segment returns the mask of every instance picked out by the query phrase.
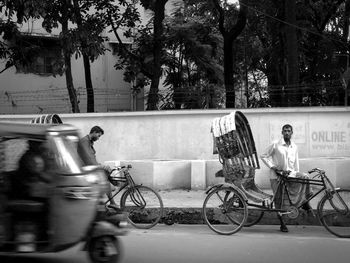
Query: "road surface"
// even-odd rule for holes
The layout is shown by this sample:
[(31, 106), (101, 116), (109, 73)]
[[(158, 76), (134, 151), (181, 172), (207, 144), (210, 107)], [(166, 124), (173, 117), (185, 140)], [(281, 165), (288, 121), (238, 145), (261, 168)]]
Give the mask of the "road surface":
[[(124, 249), (124, 254), (121, 263), (193, 263), (210, 263), (214, 262), (223, 263), (227, 262), (234, 263), (256, 262), (261, 263), (281, 263), (304, 263), (334, 263), (349, 262), (350, 254), (350, 239), (340, 239), (330, 234), (322, 226), (289, 226), (290, 233), (280, 233), (278, 225), (256, 226), (245, 228), (232, 236), (224, 236), (216, 234), (205, 225), (159, 225), (149, 230), (140, 230), (131, 228), (128, 235), (121, 238)], [(89, 262), (85, 252), (79, 251), (80, 245), (63, 252), (43, 255), (35, 255), (1, 259), (1, 263), (11, 262), (32, 263), (76, 263)]]

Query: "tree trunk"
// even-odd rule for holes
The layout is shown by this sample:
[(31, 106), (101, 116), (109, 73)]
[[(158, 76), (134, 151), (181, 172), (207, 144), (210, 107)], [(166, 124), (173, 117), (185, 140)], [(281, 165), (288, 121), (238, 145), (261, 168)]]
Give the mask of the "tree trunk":
[[(266, 74), (268, 80), (269, 100), (269, 104), (273, 107), (279, 107), (282, 105), (283, 97), (282, 84), (284, 79), (283, 62), (283, 51), (282, 47), (283, 39), (281, 38), (280, 25), (275, 20), (269, 19), (266, 22), (268, 31), (271, 38), (271, 46), (267, 47), (270, 52), (266, 55), (265, 61), (267, 61), (265, 74)], [(283, 19), (283, 16), (281, 14), (281, 3), (277, 1), (275, 8), (268, 13), (275, 13), (277, 19)]]
[[(80, 42), (83, 56), (84, 69), (85, 75), (85, 80), (87, 96), (87, 112), (94, 112), (94, 94), (92, 82), (91, 77), (91, 70), (89, 57), (87, 53), (86, 47), (87, 47), (86, 41), (84, 39), (80, 38)], [(79, 4), (78, 0), (73, 0), (74, 8), (74, 12), (76, 19), (77, 26), (79, 31), (81, 32), (82, 25), (83, 23), (82, 18), (80, 12)]]
[(65, 69), (66, 83), (70, 101), (71, 105), (72, 109), (71, 107), (73, 113), (79, 113), (80, 111), (77, 98), (76, 91), (75, 92), (73, 81), (71, 69), (71, 56), (70, 52), (67, 52), (63, 46), (64, 61), (65, 63)]
[(342, 38), (344, 42), (347, 42), (349, 36), (350, 16), (350, 0), (346, 0), (345, 5), (345, 9), (343, 18), (344, 20), (343, 30), (343, 34)]
[[(343, 19), (344, 17), (343, 36), (343, 41), (346, 43), (349, 36), (350, 17), (350, 0), (346, 0), (345, 5), (345, 9)], [(346, 79), (347, 84), (345, 88), (345, 93), (344, 106), (348, 106), (350, 98), (349, 93), (350, 87), (350, 80), (348, 79)], [(346, 54), (350, 54), (350, 48), (348, 44), (347, 46), (347, 50), (345, 50)], [(345, 69), (345, 73), (347, 70), (349, 69)]]
[(157, 110), (158, 96), (159, 86), (161, 74), (161, 59), (163, 47), (162, 39), (163, 35), (163, 24), (166, 0), (156, 0), (154, 7), (154, 23), (153, 28), (154, 26), (153, 39), (154, 43), (153, 44), (153, 73), (151, 81), (150, 91), (149, 92), (147, 106), (147, 110)]
[(283, 68), (283, 63), (282, 54), (280, 46), (276, 44), (276, 41), (272, 41), (273, 48), (272, 48), (275, 52), (272, 53), (268, 63), (267, 62), (267, 66), (266, 75), (268, 80), (269, 98), (270, 105), (273, 107), (278, 107), (285, 106), (285, 92), (282, 83), (284, 83), (285, 76)]
[(285, 18), (287, 23), (284, 27), (285, 31), (286, 65), (286, 81), (288, 90), (287, 95), (288, 96), (287, 103), (288, 106), (298, 106), (301, 104), (302, 92), (299, 87), (299, 73), (298, 50), (298, 45), (296, 28), (289, 25), (296, 25), (296, 0), (285, 0)]
[(71, 52), (67, 48), (68, 45), (65, 44), (66, 40), (64, 40), (65, 36), (67, 35), (68, 29), (68, 25), (67, 6), (67, 2), (63, 2), (66, 3), (63, 7), (62, 14), (62, 32), (63, 40), (61, 40), (61, 44), (63, 52), (65, 66), (65, 70), (66, 84), (68, 92), (71, 105), (72, 112), (75, 113), (79, 113), (80, 111), (78, 103), (77, 98), (76, 92), (74, 88), (72, 73), (71, 68)]
[(233, 73), (233, 42), (240, 34), (243, 30), (246, 24), (247, 10), (247, 6), (242, 4), (240, 0), (240, 7), (237, 21), (235, 25), (228, 29), (225, 28), (225, 11), (220, 4), (220, 0), (212, 0), (215, 8), (217, 10), (219, 17), (219, 29), (224, 39), (224, 79), (226, 94), (226, 108), (235, 108), (235, 95)]
[(87, 96), (87, 112), (94, 112), (94, 91), (91, 78), (91, 72), (90, 61), (88, 56), (84, 51), (83, 53), (83, 57), (85, 76), (85, 80)]
[(226, 108), (235, 108), (235, 91), (234, 87), (233, 70), (233, 39), (229, 37), (225, 36), (224, 37), (224, 55), (225, 53), (224, 60), (224, 80), (226, 95)]
[[(292, 49), (292, 44), (288, 43), (287, 36), (287, 32), (289, 26), (282, 23), (277, 23), (275, 20), (267, 19), (267, 27), (272, 38), (271, 40), (270, 55), (268, 55), (266, 60), (268, 61), (267, 65), (266, 74), (268, 79), (269, 89), (269, 99), (271, 107), (286, 107), (289, 105), (288, 100), (290, 99), (288, 93), (289, 89), (290, 79), (294, 75), (290, 71), (290, 67), (288, 60), (288, 56), (291, 56), (291, 60), (293, 60), (292, 55), (288, 50), (287, 46)], [(275, 0), (273, 4), (273, 8), (270, 12), (275, 15), (277, 19), (286, 20), (286, 5), (284, 1)], [(289, 34), (288, 37), (293, 38)]]

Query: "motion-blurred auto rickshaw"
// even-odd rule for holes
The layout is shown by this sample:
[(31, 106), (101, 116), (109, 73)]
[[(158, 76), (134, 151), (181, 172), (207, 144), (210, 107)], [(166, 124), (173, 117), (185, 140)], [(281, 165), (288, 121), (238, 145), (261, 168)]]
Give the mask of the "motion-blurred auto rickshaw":
[(106, 215), (103, 199), (107, 188), (107, 181), (103, 170), (95, 166), (84, 167), (76, 151), (76, 144), (78, 140), (78, 130), (72, 126), (64, 124), (57, 125), (47, 124), (33, 124), (10, 122), (0, 122), (0, 255), (15, 255), (19, 253), (57, 252), (71, 247), (81, 242), (85, 242), (83, 249), (87, 251), (92, 262), (117, 262), (121, 255), (119, 236), (127, 232), (123, 228), (126, 222), (122, 214), (111, 216)]

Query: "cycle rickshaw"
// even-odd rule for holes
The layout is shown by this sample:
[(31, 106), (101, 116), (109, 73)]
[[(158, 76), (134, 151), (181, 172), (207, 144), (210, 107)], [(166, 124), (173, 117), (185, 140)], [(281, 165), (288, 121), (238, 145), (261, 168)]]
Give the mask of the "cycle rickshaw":
[[(126, 219), (124, 215), (107, 216), (103, 202), (108, 183), (102, 170), (96, 166), (83, 166), (75, 147), (78, 140), (78, 130), (70, 125), (34, 124), (10, 122), (0, 122), (0, 256), (14, 256), (25, 253), (40, 253), (55, 252), (67, 249), (81, 242), (84, 244), (83, 249), (87, 251), (93, 263), (106, 262), (113, 263), (117, 262), (121, 255), (120, 241), (118, 237), (127, 233), (123, 228), (126, 224)], [(25, 163), (30, 166), (31, 170), (25, 170), (22, 165), (22, 160), (30, 160)], [(46, 179), (45, 183), (37, 177), (32, 176), (32, 171)], [(34, 146), (39, 151), (34, 152)]]
[[(283, 193), (278, 197), (262, 191), (255, 183), (255, 170), (260, 168), (259, 161), (249, 122), (242, 112), (236, 111), (228, 115), (213, 120), (212, 129), (214, 144), (214, 148), (217, 152), (223, 168), (218, 174), (225, 177), (225, 183), (215, 185), (208, 189), (203, 205), (202, 212), (204, 220), (212, 230), (220, 234), (228, 235), (236, 233), (245, 226), (251, 226), (259, 223), (265, 212), (274, 212), (287, 216), (292, 219), (296, 219), (299, 215), (299, 209), (306, 203), (321, 193), (324, 194), (317, 205), (317, 216), (321, 224), (331, 233), (339, 237), (350, 238), (350, 190), (336, 188), (326, 175), (325, 171), (316, 168), (309, 171), (310, 179), (289, 178), (282, 173), (278, 176), (280, 191), (275, 192)], [(289, 196), (287, 184), (291, 182), (303, 184), (309, 184), (317, 189), (306, 201), (298, 205), (293, 204)]]

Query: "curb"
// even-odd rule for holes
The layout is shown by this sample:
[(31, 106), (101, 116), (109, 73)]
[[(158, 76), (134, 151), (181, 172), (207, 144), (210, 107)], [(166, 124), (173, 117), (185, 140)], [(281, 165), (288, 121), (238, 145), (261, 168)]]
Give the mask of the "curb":
[[(169, 225), (176, 223), (179, 224), (205, 224), (204, 220), (202, 216), (202, 208), (191, 208), (169, 207), (165, 207), (163, 217), (161, 223)], [(315, 225), (319, 226), (320, 224), (318, 218), (310, 215), (303, 211), (301, 211), (299, 215), (296, 219), (291, 219), (286, 216), (282, 217), (287, 225)], [(263, 225), (279, 225), (280, 223), (276, 212), (265, 212), (261, 220), (258, 224)], [(252, 216), (256, 215), (256, 211), (250, 209), (249, 215)], [(315, 209), (314, 211), (315, 215), (316, 213)]]

